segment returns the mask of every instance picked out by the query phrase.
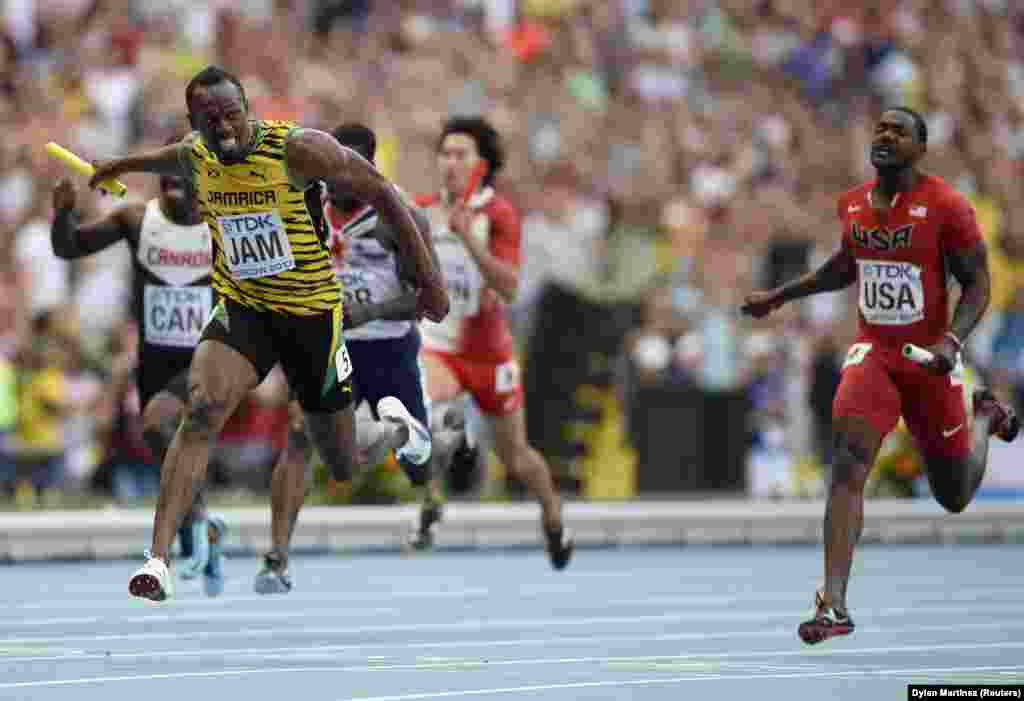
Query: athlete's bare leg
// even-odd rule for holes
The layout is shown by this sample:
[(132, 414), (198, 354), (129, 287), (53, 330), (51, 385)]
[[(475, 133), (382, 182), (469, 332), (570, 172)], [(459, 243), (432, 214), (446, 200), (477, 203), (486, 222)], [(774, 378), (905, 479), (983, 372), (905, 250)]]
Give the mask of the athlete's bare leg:
[(252, 364), (239, 352), (220, 342), (207, 339), (200, 343), (194, 354), (189, 379), (189, 401), (182, 421), (168, 449), (161, 471), (161, 484), (154, 525), (151, 555), (168, 563), (170, 546), (182, 517), (192, 504), (197, 483), (205, 479), (211, 444), (247, 393), (258, 384), (258, 376)]
[[(548, 553), (555, 569), (563, 569), (568, 563), (573, 550), (572, 542), (567, 537), (563, 528), (561, 499), (554, 485), (550, 469), (545, 459), (527, 442), (524, 412), (520, 409), (504, 416), (492, 418), (495, 436), (495, 450), (506, 469), (524, 481), (540, 503)], [(462, 389), (457, 379), (448, 367), (437, 358), (427, 353), (423, 360), (431, 400), (438, 403), (450, 401), (459, 395)], [(438, 451), (438, 459), (451, 459), (452, 451)], [(440, 474), (438, 469), (433, 476), (433, 484), (436, 485)]]
[(186, 405), (184, 401), (167, 391), (161, 391), (152, 397), (143, 410), (143, 436), (147, 445), (159, 462), (163, 464), (167, 450), (171, 443), (183, 417)]
[[(420, 356), (425, 376), (425, 384), (429, 391), (430, 401), (436, 405), (451, 403), (462, 395), (464, 388), (449, 367), (434, 355), (427, 353)], [(457, 444), (456, 436), (434, 435), (435, 448), (432, 454), (430, 476), (424, 490), (424, 503), (439, 503), (442, 499), (440, 486)]]
[[(299, 433), (306, 434), (327, 466), (333, 479), (340, 482), (350, 482), (355, 461), (355, 421), (354, 408), (350, 406), (335, 412), (318, 412), (304, 411), (305, 432), (291, 432), (289, 438), (289, 444), (294, 439), (299, 440)], [(272, 498), (272, 527), (274, 550), (282, 565), (282, 569), (287, 568), (288, 550), (295, 525), (305, 497), (305, 477), (306, 463), (288, 460), (281, 465), (280, 477), (276, 468), (273, 483), (276, 497)]]
[(864, 489), (883, 437), (867, 420), (854, 416), (844, 416), (836, 419), (834, 429), (836, 446), (824, 524), (825, 554), (825, 586), (823, 597), (825, 604), (841, 612), (846, 613), (846, 594), (854, 552), (863, 528)]
[[(186, 403), (169, 391), (161, 391), (152, 397), (143, 410), (143, 438), (161, 466), (165, 460), (166, 454), (184, 414)], [(202, 553), (202, 543), (196, 543), (192, 527), (195, 521), (205, 522), (207, 516), (204, 484), (197, 484), (191, 507), (182, 518), (178, 528), (181, 549), (184, 557), (194, 557), (197, 545)], [(183, 576), (197, 567), (181, 571)]]
[[(186, 403), (170, 392), (162, 391), (152, 397), (143, 410), (143, 436), (147, 445), (160, 464), (164, 462), (167, 451), (182, 420), (186, 407)], [(198, 484), (192, 506), (182, 519), (180, 528), (190, 527), (193, 520), (206, 518), (206, 506), (204, 485)]]
[(542, 455), (527, 442), (524, 412), (521, 408), (509, 414), (491, 418), (495, 434), (495, 451), (505, 467), (514, 475), (523, 481), (540, 502), (544, 527), (550, 531), (559, 530), (562, 526), (562, 501), (555, 487), (550, 467)]
[(925, 468), (933, 495), (937, 502), (951, 513), (960, 513), (969, 505), (982, 481), (986, 468), (989, 437), (988, 427), (992, 420), (986, 418), (976, 423), (972, 429), (971, 442), (971, 451), (965, 459), (957, 459), (939, 455), (925, 456)]
[[(983, 480), (987, 465), (989, 441), (994, 432), (998, 432), (1003, 438), (1011, 440), (1017, 433), (1006, 424), (1016, 420), (1005, 414), (1007, 410), (999, 405), (994, 396), (986, 391), (975, 392), (974, 412), (970, 427), (971, 434), (970, 451), (964, 459), (956, 459), (940, 456), (925, 456), (926, 470), (934, 498), (950, 513), (960, 513), (969, 505)], [(1012, 437), (1003, 434), (1012, 432)]]
[(430, 479), (425, 487), (423, 496), (425, 500), (440, 501), (441, 497), (439, 486), (439, 479), (446, 475), (454, 457), (462, 442), (466, 431), (461, 428), (452, 428), (441, 423), (433, 427), (432, 432), (433, 449), (431, 466), (432, 470), (431, 475), (437, 474), (438, 479)]
[(289, 427), (287, 444), (273, 470), (271, 486), (272, 534), (273, 548), (286, 565), (289, 547), (298, 515), (304, 502), (307, 491), (306, 470), (312, 457), (313, 447), (306, 430), (304, 418), (298, 403), (293, 401), (289, 405)]

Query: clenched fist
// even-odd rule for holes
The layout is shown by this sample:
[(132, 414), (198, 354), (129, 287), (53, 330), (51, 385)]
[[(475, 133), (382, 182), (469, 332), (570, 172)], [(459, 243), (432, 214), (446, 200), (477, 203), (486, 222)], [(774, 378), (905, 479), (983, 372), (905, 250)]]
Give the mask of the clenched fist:
[(756, 318), (761, 318), (768, 315), (782, 306), (784, 302), (774, 290), (768, 291), (751, 292), (746, 298), (745, 302), (741, 307), (742, 312)]
[(71, 181), (66, 178), (61, 178), (58, 182), (54, 190), (53, 195), (52, 204), (55, 211), (60, 211), (73, 209), (76, 204), (76, 191)]
[(438, 278), (423, 284), (418, 292), (418, 312), (431, 321), (437, 323), (441, 322), (448, 314), (450, 306), (450, 300), (445, 286), (442, 279)]

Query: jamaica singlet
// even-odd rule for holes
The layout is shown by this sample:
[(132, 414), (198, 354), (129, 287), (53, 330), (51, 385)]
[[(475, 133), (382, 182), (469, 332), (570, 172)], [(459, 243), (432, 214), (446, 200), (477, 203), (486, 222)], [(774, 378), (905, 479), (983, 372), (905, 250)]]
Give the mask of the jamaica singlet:
[(319, 182), (303, 190), (294, 187), (288, 177), (285, 161), (285, 141), (288, 133), (298, 126), (291, 122), (258, 120), (253, 122), (254, 142), (246, 158), (237, 164), (225, 165), (206, 146), (198, 134), (194, 135), (189, 158), (200, 211), (212, 234), (213, 254), (212, 283), (219, 294), (240, 304), (258, 310), (298, 316), (311, 316), (331, 311), (340, 304), (341, 292), (326, 243)]

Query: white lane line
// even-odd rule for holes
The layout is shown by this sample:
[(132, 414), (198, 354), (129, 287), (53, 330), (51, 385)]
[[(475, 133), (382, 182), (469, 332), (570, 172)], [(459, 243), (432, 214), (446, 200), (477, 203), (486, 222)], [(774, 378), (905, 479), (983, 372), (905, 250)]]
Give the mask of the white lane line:
[(825, 657), (890, 654), (929, 653), (945, 651), (1008, 650), (1024, 648), (1024, 642), (1016, 643), (981, 643), (933, 645), (892, 646), (886, 647), (826, 649), (820, 652), (804, 649), (726, 653), (702, 653), (667, 655), (559, 657), (516, 659), (486, 659), (479, 657), (450, 659), (446, 658), (420, 659), (414, 662), (376, 662), (372, 664), (352, 664), (339, 668), (343, 672), (360, 673), (430, 670), (457, 667), (468, 668), (595, 664), (602, 665), (672, 664), (728, 660), (795, 657), (804, 659)]
[(417, 693), (387, 696), (353, 697), (345, 701), (421, 701), (429, 699), (475, 696), (486, 696), (503, 694), (589, 688), (659, 685), (706, 681), (744, 681), (764, 679), (819, 678), (840, 678), (902, 675), (916, 673), (932, 674), (951, 673), (1016, 671), (1024, 667), (962, 667), (958, 668), (936, 668), (915, 670), (897, 669), (855, 670), (831, 672), (808, 672), (736, 675), (718, 675), (710, 674), (668, 678), (613, 680), (481, 689)]
[[(228, 631), (184, 631), (161, 633), (114, 633), (101, 635), (22, 638), (0, 638), (0, 648), (4, 645), (80, 642), (196, 639), (275, 636), (286, 634), (291, 636), (336, 635), (359, 635), (395, 632), (438, 632), (483, 631), (494, 628), (514, 629), (600, 626), (625, 626), (655, 623), (665, 623), (788, 620), (797, 621), (808, 614), (809, 608), (803, 610), (724, 612), (690, 612), (679, 614), (569, 618), (515, 619), (476, 619), (457, 622), (427, 622), (345, 627), (263, 628), (244, 628)], [(895, 607), (874, 610), (872, 614), (875, 618), (887, 616), (912, 616), (1001, 614), (1004, 618), (1009, 614), (1024, 612), (1024, 605), (1010, 606), (1003, 604), (976, 604), (967, 607), (929, 606)], [(291, 616), (298, 615), (295, 611), (281, 612)]]
[[(666, 566), (658, 568), (645, 567), (611, 571), (567, 571), (562, 585), (537, 584), (508, 589), (508, 593), (541, 594), (578, 591), (571, 584), (582, 580), (601, 579), (613, 580), (629, 578), (639, 581), (658, 581), (676, 584), (685, 589), (717, 590), (722, 578), (733, 578), (739, 581), (747, 581), (752, 568), (713, 568), (700, 570), (700, 579), (709, 580), (705, 586), (695, 586), (685, 556), (666, 561)], [(393, 574), (377, 575), (364, 580), (368, 585), (368, 591), (352, 592), (352, 596), (369, 600), (384, 594), (376, 590), (377, 585), (384, 590), (393, 584), (395, 577), (401, 577), (405, 587), (416, 586), (423, 591), (396, 594), (412, 598), (445, 598), (459, 595), (456, 591), (446, 593), (445, 589), (468, 588), (474, 594), (487, 594), (493, 587), (496, 593), (508, 587), (508, 581), (499, 577), (486, 579), (471, 571), (463, 578), (410, 577), (397, 571)], [(123, 589), (123, 581), (119, 579), (108, 584), (56, 585), (27, 583), (34, 593), (32, 600), (25, 600), (19, 605), (47, 607), (47, 602), (39, 603), (37, 599), (53, 596), (56, 603), (70, 597), (97, 604), (108, 601), (111, 593), (120, 593)], [(790, 570), (781, 578), (763, 577), (758, 581), (762, 588), (796, 588), (811, 586), (820, 579), (818, 560), (816, 558), (812, 567), (800, 561), (793, 565), (808, 571), (806, 575), (793, 576)], [(854, 570), (853, 577), (866, 586), (867, 582), (893, 584), (934, 584), (937, 576), (929, 574), (889, 576), (883, 571)], [(954, 581), (947, 577), (943, 583), (943, 591), (970, 585), (976, 581)], [(330, 582), (332, 577), (319, 572), (302, 577), (313, 585), (319, 581)], [(1011, 582), (1024, 580), (1022, 576), (999, 573), (1002, 580)], [(10, 591), (18, 592), (17, 581)], [(237, 599), (242, 600), (245, 596), (239, 592)], [(677, 559), (679, 570), (674, 569)], [(319, 595), (306, 594), (312, 598)], [(94, 593), (97, 599), (89, 598)]]
[(3, 626), (18, 627), (24, 627), (54, 625), (71, 625), (100, 623), (104, 620), (99, 617), (63, 617), (65, 618), (31, 619), (17, 619), (0, 622), (0, 630)]
[[(254, 669), (217, 670), (204, 672), (190, 672), (92, 677), (57, 680), (40, 680), (0, 683), (0, 689), (67, 686), (126, 681), (243, 676), (262, 674), (319, 673), (392, 672), (398, 670), (417, 670), (450, 669), (456, 666), (490, 667), (497, 666), (532, 666), (566, 664), (678, 661), (696, 659), (736, 658), (749, 655), (737, 653), (717, 656), (667, 656), (510, 660), (455, 664), (449, 662), (406, 665), (260, 668)], [(995, 671), (1023, 670), (1023, 666), (1000, 666), (995, 667), (924, 669), (907, 669), (900, 672), (919, 674), (932, 672)], [(846, 674), (871, 674), (879, 671), (862, 669), (845, 672), (820, 673), (803, 670), (809, 676), (832, 676)], [(879, 652), (900, 651), (902, 648), (879, 648), (872, 650)], [(721, 679), (741, 679), (743, 676), (717, 675)], [(856, 652), (866, 653), (868, 649), (856, 650), (846, 650), (847, 655)], [(787, 677), (798, 677), (800, 673), (783, 675)], [(985, 644), (978, 647), (990, 648), (995, 644)], [(946, 646), (959, 649), (963, 646)], [(763, 675), (767, 678), (775, 675)], [(551, 688), (561, 688), (557, 685)]]
[[(722, 595), (692, 596), (685, 594), (658, 595), (639, 598), (605, 600), (604, 605), (641, 606), (645, 605), (672, 606), (734, 605), (749, 602), (800, 601), (802, 597), (796, 596), (791, 592), (747, 593), (741, 592)], [(1024, 588), (1018, 587), (1000, 587), (948, 590), (930, 592), (917, 590), (907, 593), (909, 601), (899, 601), (903, 605), (910, 606), (920, 602), (951, 601), (955, 600), (959, 602), (969, 601), (973, 602), (983, 597), (1007, 601), (1019, 600), (1024, 605)], [(868, 600), (880, 596), (892, 597), (891, 591), (868, 594), (863, 591), (857, 591), (858, 598)]]
[[(154, 621), (211, 622), (219, 620), (243, 620), (258, 621), (262, 619), (288, 618), (300, 614), (326, 618), (367, 615), (397, 614), (399, 609), (392, 607), (360, 608), (325, 608), (305, 609), (291, 608), (287, 611), (267, 611), (263, 608), (256, 610), (245, 608), (235, 611), (195, 611), (193, 604), (217, 603), (216, 599), (174, 600), (167, 605), (147, 605), (153, 613), (129, 615), (115, 615), (29, 619), (0, 616), (0, 632), (5, 628), (36, 627), (66, 625), (125, 624)], [(748, 603), (781, 602), (800, 600), (791, 593), (780, 592), (760, 594), (741, 594), (726, 596), (691, 596), (687, 595), (659, 596), (602, 601), (601, 608), (612, 606), (633, 607), (669, 606), (674, 607), (738, 606)], [(1019, 602), (1019, 606), (999, 604), (1001, 611), (1024, 610), (1024, 591), (1016, 587), (1001, 587), (958, 591), (946, 594), (935, 592), (936, 597), (960, 602), (977, 600), (982, 597), (1013, 603)], [(115, 602), (102, 607), (84, 603), (76, 608), (123, 610), (127, 614), (138, 610), (136, 602)], [(933, 598), (915, 591), (910, 601), (902, 602), (904, 608), (914, 607), (920, 602), (935, 602)], [(332, 595), (328, 600), (335, 601), (342, 597), (347, 603), (352, 600), (347, 596)], [(994, 605), (991, 600), (974, 606), (990, 606)], [(386, 594), (374, 598), (387, 599)], [(487, 590), (468, 590), (475, 593)], [(460, 600), (464, 596), (452, 596)], [(163, 615), (155, 611), (167, 611)]]
[(938, 645), (924, 645), (829, 649), (819, 652), (806, 649), (737, 652), (733, 653), (701, 653), (665, 655), (619, 656), (600, 656), (495, 660), (479, 658), (460, 658), (456, 660), (424, 660), (402, 663), (375, 663), (371, 665), (352, 665), (342, 668), (348, 672), (369, 672), (431, 669), (439, 667), (464, 666), (536, 666), (578, 664), (633, 664), (678, 663), (682, 662), (795, 657), (804, 658), (888, 654), (929, 653), (942, 651), (1001, 650), (1024, 649), (1024, 642), (1018, 643), (977, 643)]
[[(507, 588), (507, 582), (487, 582), (487, 586), (466, 586), (464, 581), (460, 588), (444, 589), (439, 585), (434, 588), (391, 593), (382, 582), (381, 589), (373, 592), (347, 592), (343, 595), (315, 593), (292, 593), (290, 601), (336, 601), (343, 596), (345, 601), (387, 601), (404, 599), (453, 600), (481, 597), (507, 597), (579, 596), (579, 585), (570, 579), (637, 577), (643, 579), (643, 570), (626, 574), (622, 572), (591, 572), (569, 573), (563, 583), (527, 585)], [(858, 578), (859, 597), (865, 597), (877, 591), (885, 595), (901, 585), (912, 586), (916, 599), (931, 594), (944, 598), (964, 598), (1009, 592), (1021, 592), (1021, 585), (994, 587), (971, 587), (972, 582), (943, 581), (936, 587), (936, 577), (929, 574), (891, 577), (882, 572)], [(55, 594), (55, 599), (9, 602), (4, 609), (116, 609), (122, 606), (121, 602), (111, 600), (109, 595), (116, 586), (112, 582), (111, 586), (52, 589), (44, 585), (40, 590), (41, 595)], [(680, 576), (678, 583), (664, 570), (646, 570), (656, 576), (660, 586), (650, 594), (660, 597), (712, 596), (721, 592), (721, 583), (713, 580), (702, 583)], [(802, 578), (783, 581), (762, 581), (757, 588), (746, 585), (723, 593), (755, 601), (760, 592), (776, 592), (781, 586), (783, 593), (814, 586), (819, 583), (820, 576), (816, 574)], [(259, 596), (241, 594), (214, 599), (200, 598), (175, 600), (174, 605), (203, 607), (259, 601)], [(750, 569), (738, 570), (718, 570), (719, 574), (750, 577)], [(96, 600), (80, 596), (91, 592), (102, 596)], [(715, 576), (716, 570), (699, 572), (701, 577)], [(999, 574), (1005, 581), (1017, 581), (1012, 577)]]
[[(90, 617), (0, 620), (0, 631), (5, 627), (37, 627), (57, 625), (102, 624), (122, 624), (160, 622), (214, 622), (222, 620), (237, 620), (250, 621), (284, 619), (293, 619), (297, 616), (311, 614), (297, 610), (277, 611), (222, 611), (157, 613), (154, 609), (153, 613), (139, 615)], [(319, 618), (337, 618), (361, 616), (373, 616), (400, 613), (400, 609), (392, 607), (370, 608), (318, 609), (313, 615)]]
[[(801, 597), (791, 592), (740, 592), (721, 595), (694, 594), (671, 592), (638, 598), (602, 600), (601, 607), (613, 606), (732, 606), (758, 602), (801, 601)], [(357, 601), (389, 601), (395, 599), (449, 599), (462, 600), (478, 597), (482, 599), (492, 594), (491, 590), (477, 588), (451, 592), (399, 592), (393, 595), (383, 592), (373, 595), (329, 594), (290, 598), (287, 604), (291, 607), (294, 603), (323, 601), (337, 603), (340, 599), (349, 604)], [(1020, 587), (989, 587), (937, 591), (932, 592), (916, 590), (910, 593), (909, 601), (899, 603), (908, 607), (919, 602), (934, 602), (936, 597), (940, 600), (975, 601), (984, 597), (1008, 601), (1019, 600), (1024, 605), (1024, 590)], [(259, 611), (265, 611), (266, 597), (255, 596), (238, 597), (175, 599), (166, 605), (146, 605), (149, 610), (174, 610), (207, 609), (212, 606), (223, 609), (235, 603), (260, 602)], [(56, 601), (53, 605), (38, 603), (8, 606), (5, 610), (75, 609), (123, 611), (129, 613), (139, 610), (139, 603), (132, 601), (107, 601), (96, 602), (76, 601)], [(129, 623), (130, 618), (64, 617), (29, 619), (7, 617), (0, 610), (0, 630), (6, 625), (19, 626), (77, 624), (90, 624), (105, 620)], [(239, 605), (237, 613), (218, 612), (198, 615), (211, 619), (245, 617), (242, 611), (253, 610)], [(303, 608), (302, 615), (317, 615), (343, 609), (315, 609)], [(392, 608), (364, 608), (360, 611), (388, 613), (396, 610)], [(875, 597), (862, 591), (858, 595), (867, 600)], [(251, 615), (255, 620), (266, 616), (258, 612)], [(578, 597), (578, 590), (574, 590), (571, 595)], [(184, 613), (178, 620), (186, 620)], [(585, 606), (585, 602), (572, 602)]]
[[(44, 638), (0, 638), (0, 647), (6, 644), (56, 643), (74, 641), (90, 642), (115, 640), (121, 641), (199, 638), (200, 639), (231, 637), (255, 637), (287, 635), (356, 635), (392, 632), (410, 632), (481, 631), (491, 627), (500, 628), (545, 628), (565, 626), (620, 625), (651, 623), (678, 622), (686, 620), (692, 616), (675, 614), (570, 618), (518, 619), (479, 619), (449, 622), (415, 623), (346, 627), (260, 628), (245, 628), (227, 631), (185, 631), (162, 633), (117, 633), (83, 636), (59, 636)], [(301, 615), (293, 610), (290, 615)]]
[[(472, 639), (440, 641), (325, 645), (260, 648), (199, 648), (187, 650), (158, 650), (146, 652), (131, 652), (91, 653), (85, 650), (71, 650), (60, 654), (38, 655), (4, 655), (0, 646), (0, 660), (5, 663), (67, 660), (80, 661), (95, 659), (159, 659), (170, 658), (237, 655), (248, 657), (278, 658), (283, 655), (300, 656), (307, 654), (331, 653), (335, 654), (393, 650), (451, 649), (470, 648), (475, 649), (513, 647), (548, 647), (583, 644), (587, 645), (643, 642), (650, 643), (663, 643), (725, 639), (729, 640), (783, 637), (792, 641), (794, 634), (792, 627), (764, 630), (680, 633), (674, 634), (599, 636), (566, 636), (543, 638), (519, 638), (491, 640)], [(1024, 629), (1024, 622), (962, 623), (961, 624), (890, 627), (857, 626), (858, 636), (869, 634), (914, 634), (955, 631), (959, 632)], [(368, 656), (368, 659), (387, 660), (388, 657)]]
[[(464, 589), (441, 591), (400, 591), (325, 593), (289, 593), (289, 602), (314, 602), (321, 601), (336, 602), (343, 601), (347, 603), (358, 601), (389, 601), (401, 599), (461, 599), (490, 596), (491, 590), (483, 588), (464, 588)], [(121, 600), (116, 602), (108, 597), (103, 599), (59, 599), (42, 602), (26, 602), (6, 605), (5, 610), (20, 609), (26, 610), (41, 609), (51, 610), (64, 608), (79, 609), (84, 608), (121, 609), (131, 606), (134, 602)], [(215, 598), (175, 598), (170, 605), (177, 607), (223, 607), (234, 603), (265, 602), (267, 598), (263, 595), (228, 595)]]
[[(295, 603), (378, 601), (386, 602), (407, 599), (446, 600), (487, 599), (506, 595), (511, 597), (564, 595), (578, 597), (579, 587), (561, 584), (529, 587), (507, 592), (479, 587), (445, 591), (397, 591), (293, 594), (289, 598), (288, 605)], [(707, 591), (721, 588), (710, 585), (689, 591), (676, 589), (652, 592), (647, 597), (607, 601), (602, 604), (637, 605), (729, 605), (749, 602), (798, 600), (802, 597), (791, 591), (769, 591), (750, 589), (714, 594)], [(136, 602), (106, 598), (101, 600), (63, 599), (41, 602), (8, 603), (0, 613), (0, 626), (21, 621), (7, 621), (3, 613), (24, 610), (135, 610)], [(981, 597), (1024, 598), (1024, 589), (1020, 586), (988, 587), (956, 587), (944, 583), (942, 587), (931, 590), (915, 587), (911, 593), (912, 601), (928, 601), (933, 596), (945, 600), (974, 601)], [(262, 595), (237, 595), (214, 598), (175, 598), (166, 607), (176, 609), (230, 608), (233, 604), (266, 603)], [(877, 581), (858, 589), (858, 596), (863, 599), (891, 594), (891, 588), (877, 589)], [(47, 618), (57, 623), (93, 622), (92, 618)]]

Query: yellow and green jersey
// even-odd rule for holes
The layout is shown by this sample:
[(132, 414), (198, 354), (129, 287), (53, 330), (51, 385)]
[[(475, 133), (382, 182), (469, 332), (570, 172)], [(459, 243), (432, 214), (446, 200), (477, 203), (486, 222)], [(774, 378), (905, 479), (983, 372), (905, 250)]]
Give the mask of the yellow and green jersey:
[(253, 122), (254, 143), (246, 158), (238, 163), (225, 165), (206, 146), (199, 135), (194, 135), (188, 157), (200, 212), (212, 234), (213, 255), (212, 284), (219, 294), (243, 305), (259, 310), (301, 316), (311, 316), (331, 311), (341, 303), (341, 287), (335, 276), (330, 253), (327, 248), (320, 187), (315, 182), (303, 190), (293, 186), (288, 176), (285, 160), (285, 139), (298, 126), (291, 122), (258, 120)]

